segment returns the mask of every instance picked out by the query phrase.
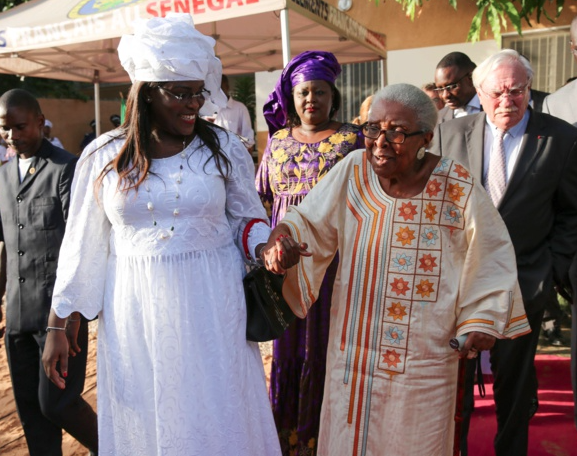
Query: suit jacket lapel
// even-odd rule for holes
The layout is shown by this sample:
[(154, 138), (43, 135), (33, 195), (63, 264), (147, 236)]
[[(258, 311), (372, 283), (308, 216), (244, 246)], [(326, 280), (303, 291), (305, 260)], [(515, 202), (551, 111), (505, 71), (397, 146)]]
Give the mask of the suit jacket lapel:
[(469, 170), (476, 179), (482, 184), (483, 180), (484, 131), (485, 125), (485, 114), (472, 115), (473, 120), (465, 132), (465, 136), (467, 147), (467, 151), (469, 158)]
[(501, 207), (520, 184), (536, 158), (542, 153), (546, 140), (547, 133), (543, 128), (541, 121), (535, 113), (531, 111), (527, 127), (523, 137), (520, 152), (501, 201), (498, 207)]
[[(572, 115), (573, 119), (577, 119), (577, 103), (568, 101), (567, 103), (569, 107), (569, 108), (572, 112)], [(574, 81), (572, 88), (572, 93), (570, 93), (571, 97), (570, 96), (570, 100), (574, 100), (577, 99), (577, 81)], [(577, 126), (577, 122), (573, 122), (573, 125)]]
[(18, 157), (16, 157), (8, 163), (3, 166), (7, 166), (7, 171), (10, 187), (13, 189), (18, 189), (20, 185), (20, 180), (18, 162)]

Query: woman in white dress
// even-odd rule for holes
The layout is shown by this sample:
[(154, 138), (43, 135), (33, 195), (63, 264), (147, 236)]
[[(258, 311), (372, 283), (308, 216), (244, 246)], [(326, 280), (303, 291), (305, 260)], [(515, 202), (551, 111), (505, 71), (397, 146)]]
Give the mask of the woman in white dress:
[(254, 187), (254, 165), (239, 138), (200, 118), (199, 112), (208, 96), (215, 105), (227, 102), (220, 90), (221, 63), (213, 54), (214, 41), (195, 30), (190, 15), (183, 14), (137, 22), (134, 36), (122, 37), (118, 56), (134, 82), (128, 98), (125, 123), (116, 131), (101, 136), (85, 150), (76, 170), (71, 206), (48, 326), (50, 331), (43, 360), (48, 377), (61, 388), (65, 387), (68, 346), (64, 332), (67, 317), (76, 310), (89, 319), (99, 317), (98, 354), (99, 455), (181, 455), (268, 456), (281, 454), (268, 398), (258, 344), (246, 341), (246, 311), (242, 283), (245, 262), (259, 257), (273, 263), (278, 253), (276, 247), (262, 251), (270, 232), (265, 212)]

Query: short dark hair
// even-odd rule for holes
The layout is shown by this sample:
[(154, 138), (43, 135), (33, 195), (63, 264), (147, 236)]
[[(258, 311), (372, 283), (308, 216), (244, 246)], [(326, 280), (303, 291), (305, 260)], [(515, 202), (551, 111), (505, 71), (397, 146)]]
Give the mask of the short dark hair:
[(450, 67), (454, 66), (460, 69), (465, 70), (469, 72), (474, 70), (476, 68), (476, 64), (465, 54), (461, 52), (451, 52), (441, 59), (436, 68), (437, 69), (441, 69)]
[(42, 114), (40, 106), (36, 98), (29, 92), (23, 89), (11, 89), (3, 94), (0, 98), (0, 107), (7, 109), (11, 107), (18, 107), (23, 108), (38, 115)]

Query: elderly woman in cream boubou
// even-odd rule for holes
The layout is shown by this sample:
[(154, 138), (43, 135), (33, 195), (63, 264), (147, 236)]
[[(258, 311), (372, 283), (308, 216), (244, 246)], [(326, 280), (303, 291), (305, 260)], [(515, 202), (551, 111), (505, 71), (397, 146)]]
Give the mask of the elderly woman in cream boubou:
[[(244, 263), (261, 255), (271, 261), (277, 246), (261, 251), (270, 232), (265, 212), (253, 185), (254, 165), (240, 139), (198, 116), (206, 98), (221, 106), (227, 101), (220, 90), (221, 64), (214, 54), (214, 40), (195, 31), (190, 15), (183, 14), (136, 22), (135, 35), (122, 37), (118, 54), (133, 83), (127, 102), (126, 120), (119, 128), (98, 138), (85, 150), (77, 168), (70, 211), (48, 326), (60, 328), (71, 311), (79, 311), (89, 319), (99, 316), (98, 353), (98, 409), (100, 455), (182, 455), (269, 456), (281, 453), (268, 398), (258, 344), (246, 341), (246, 311), (242, 282)], [(64, 389), (67, 367), (67, 342), (62, 331), (50, 332), (43, 361), (48, 376)]]
[[(284, 247), (272, 270), (287, 273), (282, 292), (296, 314), (303, 318), (316, 299), (324, 271), (338, 250), (341, 259), (332, 301), (325, 393), (322, 407), (318, 454), (335, 456), (387, 454), (451, 456), (452, 452), (458, 357), (448, 345), (452, 336), (469, 333), (460, 356), (491, 348), (496, 338), (514, 337), (529, 331), (516, 279), (516, 267), (513, 248), (501, 218), (484, 191), (461, 164), (426, 152), (437, 120), (437, 110), (426, 94), (415, 86), (400, 84), (386, 87), (374, 95), (367, 123), (363, 125), (366, 149), (355, 151), (334, 167), (297, 207), (292, 207), (270, 236), (269, 247), (280, 237)], [(293, 245), (307, 242), (313, 256), (305, 256)], [(339, 198), (326, 198), (337, 193)]]

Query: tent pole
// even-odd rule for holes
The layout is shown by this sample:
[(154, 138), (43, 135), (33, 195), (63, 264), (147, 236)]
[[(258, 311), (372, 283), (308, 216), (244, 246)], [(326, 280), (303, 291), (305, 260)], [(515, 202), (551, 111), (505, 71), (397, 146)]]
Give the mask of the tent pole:
[(290, 40), (289, 23), (288, 10), (289, 9), (285, 8), (280, 11), (281, 30), (282, 44), (283, 62), (283, 66), (286, 67), (290, 61), (291, 57), (290, 48)]
[(100, 117), (100, 97), (99, 74), (99, 70), (94, 70), (94, 93), (95, 115), (96, 137), (100, 136), (101, 132)]
[(384, 59), (380, 59), (380, 73), (381, 83), (381, 87), (385, 87), (388, 83), (387, 73), (386, 66), (386, 60)]

